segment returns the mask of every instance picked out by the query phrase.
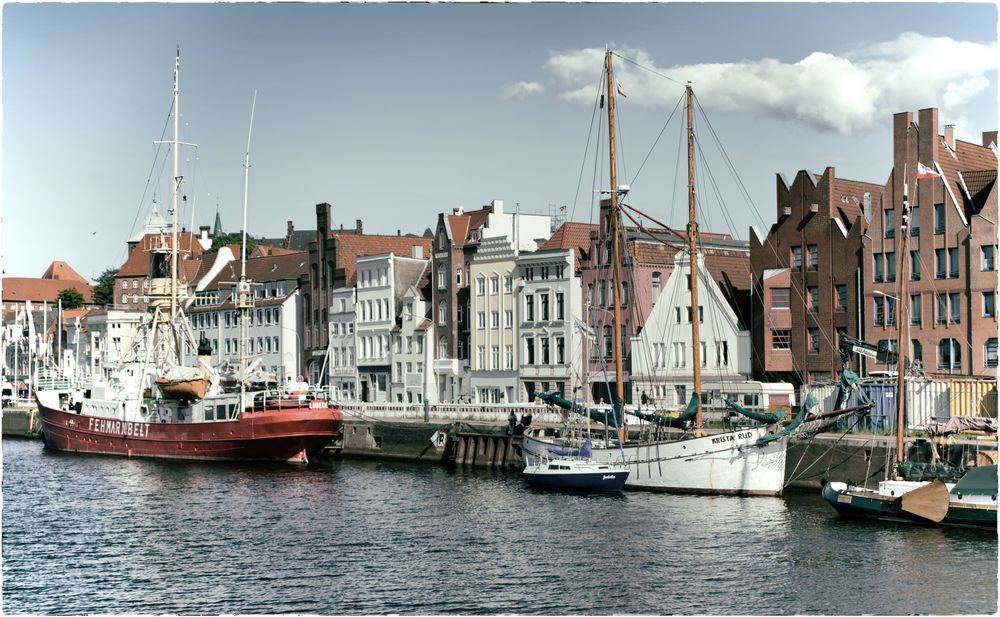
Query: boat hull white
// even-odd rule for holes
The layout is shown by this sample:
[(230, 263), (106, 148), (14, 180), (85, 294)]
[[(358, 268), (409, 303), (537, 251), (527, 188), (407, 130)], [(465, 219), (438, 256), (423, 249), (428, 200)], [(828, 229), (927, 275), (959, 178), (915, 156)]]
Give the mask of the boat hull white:
[[(683, 493), (750, 495), (781, 495), (784, 485), (787, 438), (778, 439), (763, 446), (756, 446), (756, 441), (770, 432), (765, 426), (676, 441), (663, 441), (640, 444), (627, 444), (623, 449), (625, 461), (631, 471), (624, 487), (631, 489), (656, 490)], [(545, 458), (560, 454), (552, 443), (525, 434), (523, 441), (523, 457), (526, 465), (537, 465)], [(611, 463), (621, 460), (622, 452), (617, 448), (594, 448), (591, 455), (594, 461)]]

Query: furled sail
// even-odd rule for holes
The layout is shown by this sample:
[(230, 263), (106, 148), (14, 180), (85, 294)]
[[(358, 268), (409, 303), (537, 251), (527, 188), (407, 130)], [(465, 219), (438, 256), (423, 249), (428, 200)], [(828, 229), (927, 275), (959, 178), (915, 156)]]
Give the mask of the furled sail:
[(588, 417), (591, 421), (602, 423), (614, 428), (619, 428), (619, 423), (618, 419), (621, 414), (621, 403), (616, 401), (613, 410), (592, 408), (586, 408), (562, 397), (559, 392), (542, 392), (537, 395), (542, 401), (572, 412)]
[(779, 432), (763, 436), (756, 441), (755, 445), (761, 446), (786, 436), (796, 430), (803, 422), (809, 410), (817, 404), (815, 397), (810, 393), (806, 398), (795, 417), (788, 425)]
[(723, 399), (728, 406), (738, 413), (746, 417), (759, 422), (768, 423), (774, 423), (784, 421), (788, 415), (782, 410), (763, 413), (749, 410), (734, 401), (727, 399)]
[(660, 426), (675, 427), (680, 426), (685, 422), (689, 421), (695, 418), (697, 414), (700, 399), (698, 394), (694, 394), (683, 412), (672, 412), (665, 414), (661, 414), (656, 412), (628, 411), (628, 413), (640, 419)]

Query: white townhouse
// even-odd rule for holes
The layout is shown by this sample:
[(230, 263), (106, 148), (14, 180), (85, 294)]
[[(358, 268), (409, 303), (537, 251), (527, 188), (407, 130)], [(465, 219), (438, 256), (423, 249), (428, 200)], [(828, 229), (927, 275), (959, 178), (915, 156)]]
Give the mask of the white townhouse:
[(585, 380), (583, 359), (588, 343), (579, 326), (583, 324), (581, 281), (575, 262), (575, 250), (571, 248), (555, 248), (519, 256), (517, 263), (521, 281), (519, 297), (519, 364), (521, 387), (528, 401), (532, 401), (537, 393), (555, 390), (562, 392), (564, 397), (572, 400), (585, 394), (580, 388)]
[[(637, 403), (645, 400), (658, 407), (674, 409), (686, 406), (693, 391), (692, 341), (692, 321), (695, 317), (692, 310), (690, 283), (690, 260), (687, 252), (679, 251), (674, 255), (674, 267), (656, 300), (641, 332), (631, 338), (632, 360), (632, 400)], [(698, 253), (699, 330), (702, 391), (710, 396), (702, 404), (711, 404), (719, 391), (742, 392), (739, 385), (748, 382), (751, 373), (750, 350), (750, 332), (741, 326), (736, 313), (705, 266), (703, 254)]]
[(515, 313), (517, 306), (514, 281), (517, 274), (517, 253), (506, 236), (482, 239), (469, 265), (469, 312), (470, 385), (472, 402), (481, 403), (511, 403), (521, 401), (518, 385), (517, 337), (518, 325)]
[(419, 280), (408, 287), (400, 299), (401, 311), (393, 332), (393, 366), (391, 390), (393, 402), (418, 404), (438, 402), (437, 391), (433, 370), (435, 327), (431, 314), (430, 264), (428, 260), (427, 267)]
[(329, 316), (328, 357), (327, 361), (328, 373), (328, 380), (333, 396), (338, 400), (357, 400), (359, 374), (357, 369), (356, 354), (356, 305), (355, 301), (356, 289), (353, 287), (333, 288), (330, 295)]
[(389, 387), (392, 379), (392, 334), (395, 327), (403, 293), (420, 279), (426, 268), (428, 259), (398, 256), (390, 252), (367, 256), (359, 256), (356, 261), (356, 325), (357, 367), (359, 375), (359, 400), (367, 402), (388, 402), (392, 400)]

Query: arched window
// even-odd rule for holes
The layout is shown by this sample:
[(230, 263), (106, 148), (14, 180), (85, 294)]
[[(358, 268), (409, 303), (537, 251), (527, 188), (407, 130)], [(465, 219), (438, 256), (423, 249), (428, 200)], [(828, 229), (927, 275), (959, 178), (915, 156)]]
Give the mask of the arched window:
[(604, 347), (605, 351), (604, 354), (606, 358), (612, 358), (613, 350), (612, 326), (604, 326)]
[(438, 323), (443, 326), (447, 324), (447, 303), (443, 300), (439, 302), (438, 309)]
[(949, 339), (942, 339), (939, 344), (938, 363), (938, 368), (949, 371), (954, 370), (959, 370), (961, 367), (961, 347), (955, 339), (947, 338)]
[(447, 340), (445, 336), (441, 336), (439, 340), (439, 347), (438, 354), (440, 358), (448, 358), (448, 347)]

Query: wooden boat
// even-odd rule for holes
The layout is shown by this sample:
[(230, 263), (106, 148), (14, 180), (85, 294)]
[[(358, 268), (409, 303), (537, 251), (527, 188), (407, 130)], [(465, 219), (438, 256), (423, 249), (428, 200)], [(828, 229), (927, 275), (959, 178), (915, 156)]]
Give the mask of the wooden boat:
[(171, 379), (160, 377), (154, 382), (164, 398), (183, 400), (203, 399), (206, 395), (211, 382), (207, 379), (202, 377)]

